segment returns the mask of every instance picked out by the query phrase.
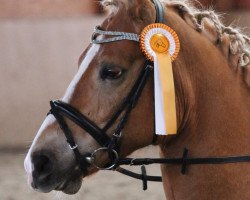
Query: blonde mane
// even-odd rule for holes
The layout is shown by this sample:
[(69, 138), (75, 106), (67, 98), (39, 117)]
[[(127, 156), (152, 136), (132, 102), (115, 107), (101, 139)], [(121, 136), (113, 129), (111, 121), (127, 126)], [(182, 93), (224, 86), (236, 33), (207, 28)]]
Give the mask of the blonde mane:
[[(207, 38), (218, 44), (222, 43), (224, 37), (226, 37), (229, 41), (229, 56), (238, 56), (236, 65), (240, 67), (247, 67), (250, 63), (250, 38), (239, 30), (231, 26), (225, 26), (222, 22), (219, 15), (212, 10), (200, 9), (195, 8), (191, 3), (190, 0), (161, 0), (163, 4), (176, 8), (182, 12), (186, 17), (184, 20), (188, 18), (191, 23), (191, 26), (195, 28), (198, 31), (202, 33), (208, 31), (206, 25), (209, 24), (212, 31), (216, 33), (213, 39)], [(119, 2), (121, 2), (128, 8), (130, 4), (128, 0), (103, 0), (101, 4), (105, 7), (109, 7), (113, 11), (119, 7)], [(205, 36), (209, 37), (206, 33)]]

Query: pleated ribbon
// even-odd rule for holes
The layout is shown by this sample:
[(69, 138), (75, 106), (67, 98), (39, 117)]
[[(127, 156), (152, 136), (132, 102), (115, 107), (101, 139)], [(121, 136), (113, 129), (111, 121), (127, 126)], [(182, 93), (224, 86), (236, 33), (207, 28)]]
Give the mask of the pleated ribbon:
[(142, 32), (140, 40), (141, 49), (146, 54), (147, 58), (154, 62), (154, 87), (155, 109), (155, 132), (157, 135), (161, 135), (176, 134), (177, 130), (177, 118), (176, 113), (175, 92), (174, 79), (173, 74), (172, 63), (177, 56), (180, 48), (179, 40), (177, 34), (169, 27), (164, 24), (152, 24), (146, 27)]

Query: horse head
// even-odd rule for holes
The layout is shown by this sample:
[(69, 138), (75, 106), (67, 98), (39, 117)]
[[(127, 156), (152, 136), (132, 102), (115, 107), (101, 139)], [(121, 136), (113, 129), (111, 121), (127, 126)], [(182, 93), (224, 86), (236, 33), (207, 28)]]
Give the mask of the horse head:
[[(249, 149), (248, 141), (242, 141), (250, 127), (247, 121), (250, 112), (249, 89), (250, 83), (249, 69), (241, 66), (248, 66), (249, 56), (246, 46), (250, 39), (235, 30), (223, 26), (216, 15), (211, 11), (197, 11), (181, 1), (165, 1), (164, 10), (166, 24), (174, 29), (178, 34), (181, 44), (181, 50), (178, 57), (173, 63), (173, 69), (175, 84), (177, 119), (178, 130), (176, 135), (154, 136), (154, 106), (153, 73), (149, 73), (144, 88), (140, 92), (137, 100), (130, 110), (118, 142), (119, 147), (118, 156), (115, 151), (114, 156), (125, 157), (137, 149), (153, 144), (161, 146), (161, 156), (178, 156), (181, 148), (187, 147), (191, 148), (195, 155), (210, 155), (228, 153), (243, 153), (243, 149)], [(80, 57), (78, 71), (69, 86), (60, 102), (52, 102), (52, 109), (44, 121), (31, 146), (25, 160), (25, 166), (28, 176), (29, 184), (38, 191), (47, 192), (54, 190), (60, 190), (69, 194), (75, 193), (80, 189), (83, 178), (92, 174), (98, 170), (97, 166), (104, 167), (110, 160), (109, 152), (99, 151), (94, 165), (90, 160), (84, 161), (85, 167), (80, 167), (74, 153), (76, 147), (79, 154), (91, 159), (88, 155), (94, 152), (102, 146), (98, 140), (89, 135), (88, 130), (96, 131), (96, 138), (98, 138), (104, 128), (107, 137), (112, 138), (127, 111), (123, 109), (119, 110), (129, 97), (129, 107), (131, 103), (130, 92), (144, 73), (146, 59), (136, 41), (122, 40), (111, 42), (97, 42), (112, 39), (112, 36), (104, 35), (105, 31), (139, 34), (148, 25), (155, 22), (157, 13), (154, 5), (151, 0), (105, 0), (101, 3), (110, 11), (108, 16), (97, 30), (93, 37), (93, 41)], [(182, 178), (175, 166), (163, 166), (162, 170), (165, 188), (170, 199), (173, 192), (177, 192), (182, 198), (181, 188), (190, 184), (194, 179)], [(72, 134), (74, 145), (69, 146), (65, 136), (65, 132)], [(79, 125), (77, 116), (84, 114), (84, 128)], [(206, 168), (194, 169), (203, 174), (211, 171)], [(171, 190), (170, 182), (180, 190)], [(66, 114), (70, 109), (75, 115)], [(107, 124), (112, 118), (112, 122), (106, 129)], [(118, 109), (120, 115), (114, 116)], [(237, 141), (234, 137), (241, 134)], [(64, 113), (68, 117), (63, 117), (60, 113)], [(215, 170), (215, 174), (219, 174), (220, 170)], [(158, 46), (163, 45), (159, 40)], [(239, 145), (231, 147), (233, 143)], [(242, 116), (241, 121), (238, 116)]]

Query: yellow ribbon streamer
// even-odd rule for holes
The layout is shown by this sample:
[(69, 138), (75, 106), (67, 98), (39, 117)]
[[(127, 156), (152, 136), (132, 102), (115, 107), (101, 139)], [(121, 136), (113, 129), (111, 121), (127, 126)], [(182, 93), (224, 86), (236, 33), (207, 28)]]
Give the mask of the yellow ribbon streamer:
[(179, 52), (180, 48), (180, 43), (177, 35), (175, 31), (166, 25), (164, 24), (154, 23), (156, 24), (151, 24), (144, 28), (141, 34), (140, 39), (140, 45), (143, 52), (147, 58), (154, 62), (154, 75), (155, 97), (155, 126), (156, 134), (160, 135), (175, 134), (177, 133), (177, 117), (176, 113), (175, 92), (174, 79), (173, 74), (172, 63), (176, 58)]
[(177, 122), (176, 111), (175, 94), (175, 90), (173, 73), (171, 57), (168, 53), (157, 53), (156, 51), (156, 55), (158, 63), (158, 67), (160, 76), (160, 80), (162, 89), (163, 102), (164, 104), (163, 106), (165, 118), (166, 132), (168, 133), (161, 133), (164, 134), (176, 134), (177, 130)]

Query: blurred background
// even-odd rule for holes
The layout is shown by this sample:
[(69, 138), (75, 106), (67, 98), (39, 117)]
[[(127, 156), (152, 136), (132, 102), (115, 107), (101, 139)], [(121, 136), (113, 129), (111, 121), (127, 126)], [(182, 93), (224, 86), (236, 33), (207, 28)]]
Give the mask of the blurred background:
[[(102, 22), (105, 15), (96, 0), (0, 0), (0, 112), (0, 200), (15, 200), (32, 199), (36, 200), (51, 199), (79, 199), (94, 200), (117, 199), (165, 199), (161, 184), (150, 184), (147, 192), (142, 191), (140, 182), (112, 172), (102, 172), (86, 180), (80, 193), (72, 197), (65, 196), (60, 193), (42, 194), (34, 192), (27, 186), (23, 163), (24, 156), (49, 108), (49, 100), (60, 98), (63, 94), (77, 70), (78, 57), (90, 42), (90, 37), (94, 27)], [(223, 14), (225, 23), (240, 26), (246, 33), (250, 33), (250, 8), (250, 0), (200, 0), (204, 7), (211, 7)], [(158, 156), (158, 149), (151, 147), (135, 153), (137, 155)], [(150, 169), (152, 173), (160, 173), (160, 168), (157, 166)]]

